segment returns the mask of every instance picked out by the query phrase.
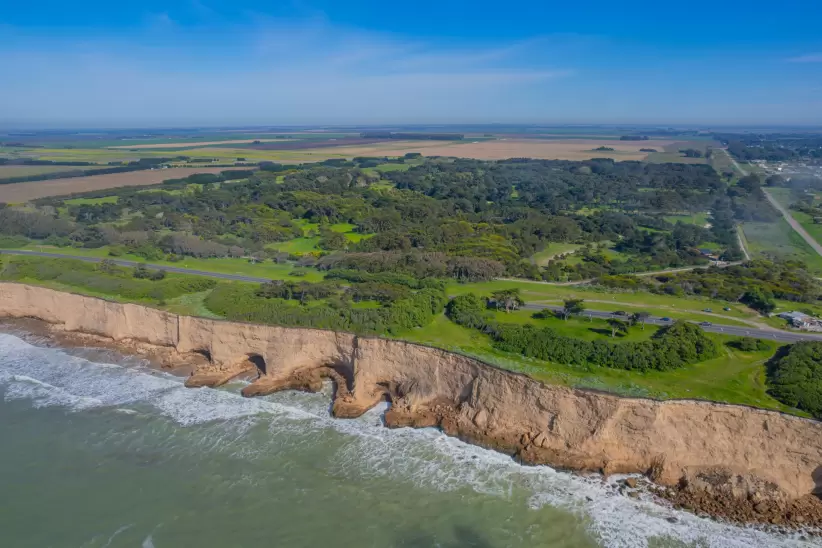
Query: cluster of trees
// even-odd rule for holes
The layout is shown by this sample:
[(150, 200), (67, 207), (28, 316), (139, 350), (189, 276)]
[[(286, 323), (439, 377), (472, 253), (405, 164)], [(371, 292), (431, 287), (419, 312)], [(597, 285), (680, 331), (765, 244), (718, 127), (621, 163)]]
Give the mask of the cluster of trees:
[(597, 279), (598, 284), (612, 288), (646, 290), (658, 293), (676, 295), (696, 295), (733, 302), (742, 302), (765, 314), (771, 312), (775, 307), (774, 298), (798, 302), (813, 302), (822, 297), (822, 284), (808, 273), (804, 264), (797, 261), (754, 260), (722, 268), (717, 267), (657, 275), (652, 277), (618, 276), (604, 276)]
[(714, 137), (724, 143), (731, 155), (740, 160), (747, 161), (755, 160), (778, 161), (787, 161), (808, 158), (822, 158), (822, 134), (816, 133), (800, 133), (796, 134), (784, 133), (771, 133), (769, 134), (718, 134)]
[[(651, 340), (640, 342), (612, 343), (601, 341), (588, 341), (565, 336), (550, 328), (499, 322), (493, 321), (487, 310), (485, 300), (472, 293), (456, 297), (449, 302), (446, 311), (449, 318), (459, 325), (482, 330), (493, 339), (495, 347), (501, 350), (539, 359), (573, 366), (599, 366), (619, 369), (644, 371), (653, 370), (666, 371), (713, 358), (719, 355), (719, 346), (696, 325), (684, 322), (678, 322), (661, 330)], [(616, 330), (627, 324), (620, 322), (620, 326), (611, 326)], [(569, 303), (574, 308), (576, 303)]]
[(775, 398), (788, 406), (806, 411), (818, 419), (822, 419), (822, 342), (812, 341), (805, 341), (796, 343), (786, 348), (781, 349), (768, 365), (768, 379), (769, 393)]
[(450, 256), (444, 253), (436, 252), (373, 252), (371, 253), (350, 253), (329, 255), (318, 260), (315, 266), (321, 270), (339, 269), (360, 270), (371, 273), (382, 273), (391, 272), (407, 274), (420, 278), (453, 278), (460, 281), (470, 282), (490, 280), (505, 274), (505, 266), (499, 261), (468, 256)]
[[(601, 159), (581, 162), (516, 159), (496, 162), (465, 159), (424, 161), (405, 170), (384, 173), (397, 186), (393, 190), (373, 185), (381, 176), (357, 167), (373, 160), (365, 157), (352, 161), (336, 159), (319, 166), (263, 166), (259, 171), (233, 170), (172, 180), (151, 191), (130, 188), (102, 191), (85, 196), (117, 196), (116, 203), (68, 205), (60, 198), (39, 199), (37, 223), (0, 220), (0, 234), (89, 247), (115, 245), (149, 259), (178, 254), (206, 257), (225, 256), (250, 256), (259, 261), (280, 256), (266, 251), (267, 245), (305, 236), (320, 236), (317, 255), (333, 255), (319, 266), (379, 272), (395, 271), (420, 276), (438, 276), (470, 281), (506, 276), (551, 280), (575, 280), (706, 263), (695, 247), (708, 240), (724, 246), (723, 258), (731, 260), (741, 257), (734, 226), (738, 219), (761, 220), (772, 212), (755, 179), (729, 187), (709, 165), (649, 164)], [(574, 264), (559, 258), (539, 267), (529, 258), (552, 242), (570, 242), (585, 245)], [(664, 215), (711, 211), (711, 229), (665, 222)], [(354, 243), (328, 227), (335, 223), (351, 223), (365, 237)], [(621, 258), (615, 259), (594, 244), (614, 241)], [(216, 184), (237, 177), (248, 180), (229, 185)], [(152, 234), (158, 232), (174, 235), (162, 242)]]
[[(299, 282), (272, 282), (255, 289), (245, 286), (226, 284), (216, 287), (204, 301), (208, 309), (228, 319), (282, 325), (321, 328), (364, 333), (395, 333), (404, 329), (427, 325), (442, 311), (447, 299), (443, 288), (431, 287), (413, 290), (407, 286), (371, 282), (342, 286), (332, 280), (319, 283)], [(375, 306), (361, 306), (370, 302)]]

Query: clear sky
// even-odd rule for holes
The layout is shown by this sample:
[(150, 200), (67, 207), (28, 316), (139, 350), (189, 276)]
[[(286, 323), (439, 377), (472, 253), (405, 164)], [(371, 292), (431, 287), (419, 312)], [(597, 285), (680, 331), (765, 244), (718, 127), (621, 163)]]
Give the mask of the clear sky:
[(675, 2), (635, 0), (535, 1), (387, 0), (215, 0), (2, 1), (0, 8), (0, 125), (83, 126), (89, 127), (199, 125), (296, 124), (463, 123), (471, 122), (822, 125), (822, 0)]

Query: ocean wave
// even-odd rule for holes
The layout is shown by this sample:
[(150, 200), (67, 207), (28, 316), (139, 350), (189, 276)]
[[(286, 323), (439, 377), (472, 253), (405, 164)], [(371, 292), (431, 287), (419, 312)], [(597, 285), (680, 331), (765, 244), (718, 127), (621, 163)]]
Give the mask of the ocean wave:
[(334, 431), (344, 439), (333, 462), (334, 471), (354, 478), (378, 474), (402, 479), (428, 489), (452, 490), (467, 489), (498, 497), (511, 498), (513, 492), (524, 489), (534, 510), (550, 505), (579, 515), (604, 546), (619, 548), (643, 548), (662, 540), (667, 544), (730, 548), (810, 546), (796, 537), (769, 534), (761, 530), (719, 523), (643, 500), (618, 495), (614, 477), (608, 483), (597, 477), (585, 477), (557, 471), (547, 467), (520, 466), (507, 456), (461, 442), (433, 429), (386, 429), (382, 423), (383, 405), (354, 420), (335, 420), (328, 415), (329, 390), (322, 394), (284, 393), (265, 398), (247, 399), (240, 396), (235, 385), (225, 390), (185, 388), (179, 378), (145, 368), (96, 363), (52, 348), (36, 347), (12, 335), (0, 334), (0, 388), (6, 400), (29, 400), (34, 407), (60, 406), (72, 412), (109, 408), (118, 413), (133, 412), (132, 406), (149, 406), (181, 427), (219, 423), (227, 425), (223, 433), (206, 442), (215, 448), (228, 447), (243, 459), (263, 455), (271, 447), (256, 447), (243, 436), (253, 427), (267, 423), (272, 445), (292, 434), (312, 443), (322, 443), (322, 432)]

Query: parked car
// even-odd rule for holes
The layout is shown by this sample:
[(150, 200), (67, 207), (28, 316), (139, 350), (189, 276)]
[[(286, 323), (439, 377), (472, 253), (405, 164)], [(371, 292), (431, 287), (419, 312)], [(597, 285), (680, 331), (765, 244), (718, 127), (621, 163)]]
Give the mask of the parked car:
[(726, 311), (731, 311), (731, 308), (729, 307), (724, 307), (723, 310)]
[(707, 308), (703, 310), (704, 312), (711, 313), (712, 311), (712, 309), (711, 308)]

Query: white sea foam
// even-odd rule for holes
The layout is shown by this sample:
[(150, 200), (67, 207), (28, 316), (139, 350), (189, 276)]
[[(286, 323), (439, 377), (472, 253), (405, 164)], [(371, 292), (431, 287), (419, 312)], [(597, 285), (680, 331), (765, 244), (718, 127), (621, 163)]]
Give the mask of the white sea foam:
[[(507, 498), (516, 490), (526, 489), (533, 509), (547, 505), (567, 510), (585, 518), (591, 531), (606, 547), (645, 548), (651, 539), (669, 539), (676, 543), (720, 548), (812, 546), (796, 538), (774, 535), (752, 528), (741, 528), (704, 519), (655, 504), (649, 500), (632, 499), (617, 495), (615, 483), (559, 472), (547, 467), (522, 467), (504, 455), (466, 444), (432, 429), (387, 429), (382, 426), (380, 407), (355, 420), (335, 420), (328, 416), (328, 393), (311, 395), (288, 393), (269, 398), (246, 399), (231, 391), (206, 389), (186, 389), (179, 378), (146, 369), (121, 367), (114, 364), (97, 364), (55, 349), (35, 347), (11, 335), (0, 334), (0, 389), (8, 400), (29, 400), (34, 407), (61, 406), (73, 412), (109, 408), (116, 412), (132, 412), (131, 406), (150, 406), (167, 418), (184, 427), (219, 422), (227, 423), (226, 433), (206, 442), (229, 447), (246, 459), (255, 448), (241, 439), (251, 427), (267, 421), (273, 444), (290, 432), (314, 442), (313, 431), (334, 430), (346, 439), (333, 463), (339, 473), (399, 477), (425, 488), (452, 490), (471, 488), (477, 492)], [(154, 546), (150, 535), (142, 546)]]

